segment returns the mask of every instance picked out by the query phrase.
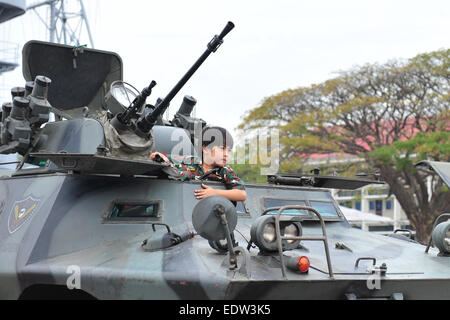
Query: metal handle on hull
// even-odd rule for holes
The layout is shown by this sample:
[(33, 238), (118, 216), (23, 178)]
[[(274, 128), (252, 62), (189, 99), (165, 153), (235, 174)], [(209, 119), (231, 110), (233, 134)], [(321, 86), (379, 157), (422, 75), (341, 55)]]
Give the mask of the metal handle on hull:
[(413, 235), (411, 230), (407, 229), (396, 229), (396, 231), (395, 229), (393, 233), (395, 233), (393, 234), (400, 232), (407, 232), (409, 235), (409, 239), (412, 239)]
[(355, 268), (357, 268), (359, 264), (360, 261), (363, 260), (369, 260), (373, 261), (373, 266), (377, 265), (376, 264), (376, 258), (372, 257), (360, 257), (362, 258), (358, 258), (355, 263)]
[[(277, 240), (278, 249), (280, 257), (281, 266), (283, 278), (287, 281), (286, 272), (286, 267), (284, 261), (282, 246), (282, 240), (299, 240), (320, 241), (324, 242), (325, 251), (327, 260), (328, 270), (331, 279), (334, 275), (332, 269), (328, 245), (328, 240), (325, 227), (324, 221), (322, 217), (319, 212), (315, 209), (311, 207), (301, 206), (297, 206), (284, 206), (279, 209), (275, 218), (275, 225)], [(296, 237), (292, 236), (286, 237), (281, 237), (280, 226), (280, 217), (281, 213), (287, 209), (291, 209), (306, 210), (310, 211), (316, 215), (319, 219), (321, 224), (322, 230), (322, 237)]]

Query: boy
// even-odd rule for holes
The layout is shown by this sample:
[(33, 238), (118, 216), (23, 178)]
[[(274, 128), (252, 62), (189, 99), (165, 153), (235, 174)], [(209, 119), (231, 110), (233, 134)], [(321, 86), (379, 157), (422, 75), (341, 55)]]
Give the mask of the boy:
[(215, 195), (223, 196), (231, 201), (246, 201), (246, 195), (245, 187), (243, 182), (230, 167), (226, 165), (229, 159), (234, 140), (226, 129), (219, 127), (205, 127), (202, 133), (202, 163), (195, 163), (193, 157), (186, 158), (180, 163), (174, 163), (169, 157), (162, 153), (156, 152), (151, 154), (150, 159), (156, 161), (161, 161), (167, 163), (170, 167), (169, 174), (184, 181), (185, 180), (196, 179), (201, 180), (206, 179), (223, 182), (227, 190), (215, 189), (204, 184), (201, 185), (203, 189), (193, 191), (196, 199), (201, 199)]

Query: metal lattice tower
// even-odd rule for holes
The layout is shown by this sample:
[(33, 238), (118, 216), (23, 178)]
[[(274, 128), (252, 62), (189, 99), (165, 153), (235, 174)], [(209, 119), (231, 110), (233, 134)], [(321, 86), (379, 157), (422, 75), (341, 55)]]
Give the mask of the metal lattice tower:
[[(87, 18), (83, 2), (82, 0), (50, 0), (31, 5), (26, 10), (33, 10), (44, 24), (49, 32), (49, 41), (69, 45), (80, 46), (80, 38), (84, 28), (88, 35), (91, 48), (94, 48), (94, 45)], [(48, 19), (42, 18), (39, 9), (45, 6), (49, 9)]]

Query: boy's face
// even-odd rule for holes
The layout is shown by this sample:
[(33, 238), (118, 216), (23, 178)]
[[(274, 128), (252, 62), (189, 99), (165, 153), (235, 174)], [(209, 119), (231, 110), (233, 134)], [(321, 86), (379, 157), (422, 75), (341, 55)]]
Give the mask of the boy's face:
[(203, 162), (208, 165), (216, 167), (224, 167), (229, 160), (231, 155), (231, 148), (226, 146), (215, 146), (211, 148), (210, 148), (203, 146)]

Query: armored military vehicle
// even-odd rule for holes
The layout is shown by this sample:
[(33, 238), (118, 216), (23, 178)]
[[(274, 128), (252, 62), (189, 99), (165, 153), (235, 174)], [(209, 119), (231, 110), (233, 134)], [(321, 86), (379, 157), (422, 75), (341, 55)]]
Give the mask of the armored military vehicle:
[[(182, 181), (171, 178), (163, 171), (168, 165), (149, 160), (149, 154), (156, 150), (171, 155), (181, 154), (196, 155), (196, 129), (205, 127), (205, 122), (190, 115), (196, 100), (187, 95), (172, 122), (161, 117), (171, 100), (210, 53), (216, 50), (233, 26), (230, 22), (222, 33), (209, 42), (207, 50), (169, 94), (154, 105), (145, 104), (155, 82), (140, 92), (122, 80), (122, 60), (114, 53), (35, 41), (28, 42), (23, 49), (23, 72), (27, 86), (12, 89), (13, 101), (2, 106), (0, 154), (19, 153), (22, 157), (16, 169), (0, 178), (0, 299), (70, 298), (125, 299), (450, 299), (450, 265), (449, 222), (438, 221), (428, 248), (404, 236), (387, 237), (351, 228), (332, 196), (330, 188), (353, 189), (378, 181), (323, 176), (316, 172), (311, 175), (272, 175), (264, 185), (246, 184), (247, 200), (234, 204), (222, 197), (212, 196), (199, 201), (194, 198), (194, 190), (200, 189), (201, 180)], [(208, 181), (208, 185), (224, 189), (224, 184)]]

